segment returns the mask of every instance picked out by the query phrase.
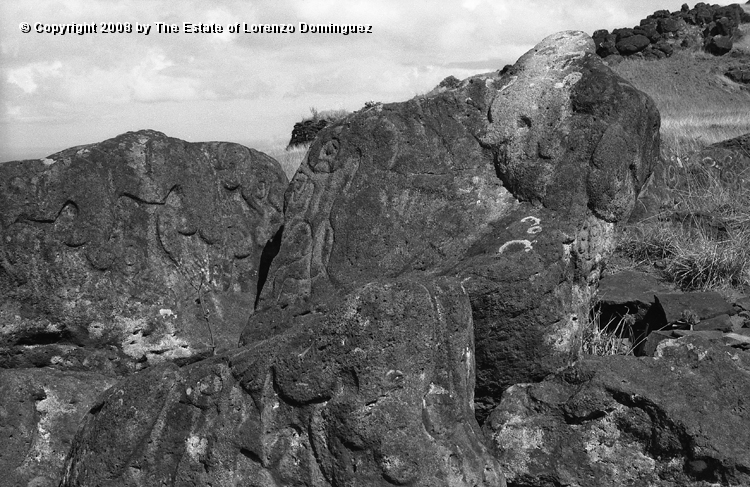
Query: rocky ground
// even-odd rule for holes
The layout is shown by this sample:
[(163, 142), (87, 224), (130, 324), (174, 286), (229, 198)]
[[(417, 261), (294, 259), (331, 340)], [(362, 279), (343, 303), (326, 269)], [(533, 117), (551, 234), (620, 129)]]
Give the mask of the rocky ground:
[[(507, 69), (463, 80), (449, 79), (427, 95), (401, 103), (372, 104), (322, 129), (290, 183), (276, 161), (254, 150), (227, 143), (190, 144), (153, 131), (131, 132), (97, 144), (72, 148), (42, 159), (0, 165), (0, 428), (5, 447), (0, 456), (7, 485), (46, 485), (463, 486), (643, 485), (668, 486), (750, 485), (750, 301), (745, 293), (684, 292), (649, 273), (616, 269), (617, 232), (625, 226), (660, 214), (688, 176), (660, 157), (660, 115), (652, 99), (612, 71), (597, 54), (598, 44), (584, 33), (569, 31), (548, 37)], [(694, 157), (710, 171), (738, 176), (725, 183), (743, 188), (750, 159), (746, 137), (708, 148)], [(627, 345), (630, 354), (595, 356), (583, 353), (592, 330)], [(627, 323), (619, 331), (591, 325), (592, 309), (606, 322)]]

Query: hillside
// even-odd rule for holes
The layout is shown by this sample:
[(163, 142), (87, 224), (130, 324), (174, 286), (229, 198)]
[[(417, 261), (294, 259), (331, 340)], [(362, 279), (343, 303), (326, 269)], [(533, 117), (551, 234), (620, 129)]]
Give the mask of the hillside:
[(651, 61), (640, 59), (626, 59), (611, 67), (615, 72), (652, 97), (661, 113), (663, 150), (665, 156), (672, 154), (683, 156), (690, 152), (719, 141), (731, 138), (750, 132), (750, 86), (737, 83), (726, 76), (726, 72), (733, 67), (750, 64), (750, 51), (736, 50), (726, 56), (718, 57), (698, 52), (681, 51), (666, 59)]

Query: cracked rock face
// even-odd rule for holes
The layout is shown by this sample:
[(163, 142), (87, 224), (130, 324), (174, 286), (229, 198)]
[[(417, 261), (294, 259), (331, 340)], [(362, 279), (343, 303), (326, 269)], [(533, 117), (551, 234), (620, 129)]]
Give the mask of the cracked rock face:
[(188, 143), (151, 130), (128, 133), (100, 143), (68, 149), (41, 160), (8, 162), (0, 165), (0, 345), (6, 352), (0, 360), (5, 367), (53, 365), (69, 369), (123, 373), (162, 359), (187, 359), (217, 349), (235, 347), (240, 329), (253, 309), (261, 250), (281, 225), (282, 196), (287, 181), (276, 160), (234, 143)]
[(687, 337), (660, 343), (656, 358), (638, 358), (630, 356), (592, 357), (537, 384), (520, 384), (508, 389), (484, 426), (509, 483), (516, 485), (582, 485), (615, 486), (630, 485), (707, 487), (711, 485), (750, 486), (750, 435), (746, 426), (750, 420), (750, 353), (711, 343), (699, 337)]
[(479, 416), (486, 415), (504, 388), (518, 382), (538, 380), (576, 357), (591, 288), (612, 248), (614, 226), (629, 215), (658, 155), (659, 115), (652, 101), (602, 64), (589, 37), (580, 32), (564, 32), (546, 38), (503, 74), (492, 73), (442, 85), (428, 95), (405, 102), (369, 107), (320, 132), (285, 195), (285, 225), (280, 251), (274, 260), (256, 312), (241, 335), (244, 345), (276, 335), (307, 313), (324, 312), (338, 297), (371, 280), (412, 274), (449, 275), (460, 279), (471, 298), (477, 337), (478, 386), (477, 397)]
[(95, 403), (98, 395), (115, 383), (116, 379), (95, 373), (58, 371), (49, 369), (22, 369), (8, 370), (0, 369), (0, 450), (0, 464), (3, 474), (2, 485), (32, 485), (38, 487), (51, 487), (59, 485), (63, 466), (80, 421)]
[(62, 485), (178, 485), (335, 486), (350, 485), (385, 486), (505, 486), (503, 477), (482, 441), (472, 407), (474, 383), (473, 335), (469, 300), (459, 283), (451, 279), (419, 280), (402, 279), (373, 282), (348, 295), (327, 315), (310, 315), (282, 335), (179, 369), (171, 363), (135, 374), (108, 391), (101, 403), (92, 408), (73, 446)]

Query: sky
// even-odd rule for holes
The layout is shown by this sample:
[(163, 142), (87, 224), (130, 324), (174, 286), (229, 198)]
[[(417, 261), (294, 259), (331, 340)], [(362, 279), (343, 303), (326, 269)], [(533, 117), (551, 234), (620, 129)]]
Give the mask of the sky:
[[(399, 102), (427, 92), (450, 74), (460, 79), (509, 65), (546, 36), (562, 30), (582, 30), (590, 34), (601, 28), (631, 27), (657, 9), (678, 10), (684, 0), (368, 0), (244, 0), (208, 2), (203, 0), (3, 0), (0, 9), (0, 161), (43, 157), (69, 147), (102, 141), (128, 131), (150, 128), (187, 141), (231, 141), (266, 151), (285, 147), (294, 124), (315, 110), (357, 110), (369, 102)], [(371, 25), (371, 33), (303, 33), (302, 25)], [(269, 24), (292, 25), (295, 33), (252, 33), (253, 26)], [(72, 24), (96, 26), (96, 32), (53, 34)], [(108, 24), (131, 32), (104, 32)], [(180, 32), (166, 32), (166, 26), (176, 25)], [(202, 27), (222, 33), (194, 32)], [(230, 32), (229, 26), (239, 26), (239, 32)], [(23, 22), (32, 30), (22, 32)]]

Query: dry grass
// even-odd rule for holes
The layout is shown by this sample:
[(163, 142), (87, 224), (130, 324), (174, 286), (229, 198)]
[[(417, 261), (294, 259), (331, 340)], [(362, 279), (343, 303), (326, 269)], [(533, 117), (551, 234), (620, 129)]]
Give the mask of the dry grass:
[(750, 133), (750, 91), (741, 88), (723, 76), (728, 64), (743, 58), (725, 56), (718, 58), (707, 54), (682, 51), (662, 61), (626, 60), (612, 69), (652, 97), (662, 115), (662, 156), (681, 165), (685, 186), (673, 191), (672, 211), (652, 219), (623, 229), (618, 247), (620, 253), (631, 258), (637, 264), (656, 264), (663, 269), (664, 276), (684, 289), (708, 289), (725, 286), (740, 287), (750, 283), (750, 194), (742, 184), (727, 185), (718, 174), (701, 166), (688, 164), (689, 155), (711, 144)]
[(634, 318), (631, 314), (625, 316), (617, 322), (612, 321), (603, 326), (600, 324), (601, 315), (598, 310), (592, 310), (589, 325), (585, 331), (582, 340), (582, 353), (589, 355), (605, 356), (608, 355), (632, 355), (637, 345), (636, 338), (633, 328), (634, 322)]
[(728, 58), (717, 58), (706, 53), (679, 51), (670, 58), (658, 61), (633, 60), (627, 59), (612, 68), (618, 74), (649, 95), (655, 102), (661, 114), (662, 126), (662, 157), (678, 156), (683, 160), (690, 154), (713, 143), (739, 136), (750, 132), (750, 91), (741, 88), (723, 75)]
[[(658, 269), (664, 279), (676, 283), (682, 290), (743, 290), (743, 286), (750, 286), (750, 188), (741, 184), (726, 184), (721, 174), (690, 161), (691, 154), (711, 144), (750, 133), (750, 92), (723, 76), (729, 63), (750, 62), (750, 55), (718, 58), (702, 53), (678, 52), (671, 58), (659, 61), (625, 60), (612, 69), (650, 96), (656, 104), (661, 114), (662, 158), (676, 162), (686, 183), (672, 192), (669, 210), (648, 220), (621, 228), (618, 235), (617, 254), (627, 258), (633, 267), (645, 266)], [(593, 310), (591, 324), (582, 344), (584, 353), (604, 355), (633, 353), (632, 331), (625, 322), (602, 326)], [(738, 44), (742, 51), (747, 40), (748, 36)]]
[(267, 154), (277, 160), (280, 164), (288, 179), (291, 180), (300, 165), (305, 159), (308, 150), (311, 144), (304, 144), (304, 145), (288, 148), (279, 147), (268, 151)]
[(623, 228), (618, 239), (617, 249), (620, 254), (630, 258), (637, 264), (657, 265), (661, 267), (665, 278), (675, 283), (684, 290), (705, 290), (726, 287), (740, 288), (750, 284), (750, 191), (741, 185), (727, 186), (716, 172), (697, 166), (689, 166), (684, 169), (685, 187), (673, 190), (674, 206), (669, 212), (643, 222)]

